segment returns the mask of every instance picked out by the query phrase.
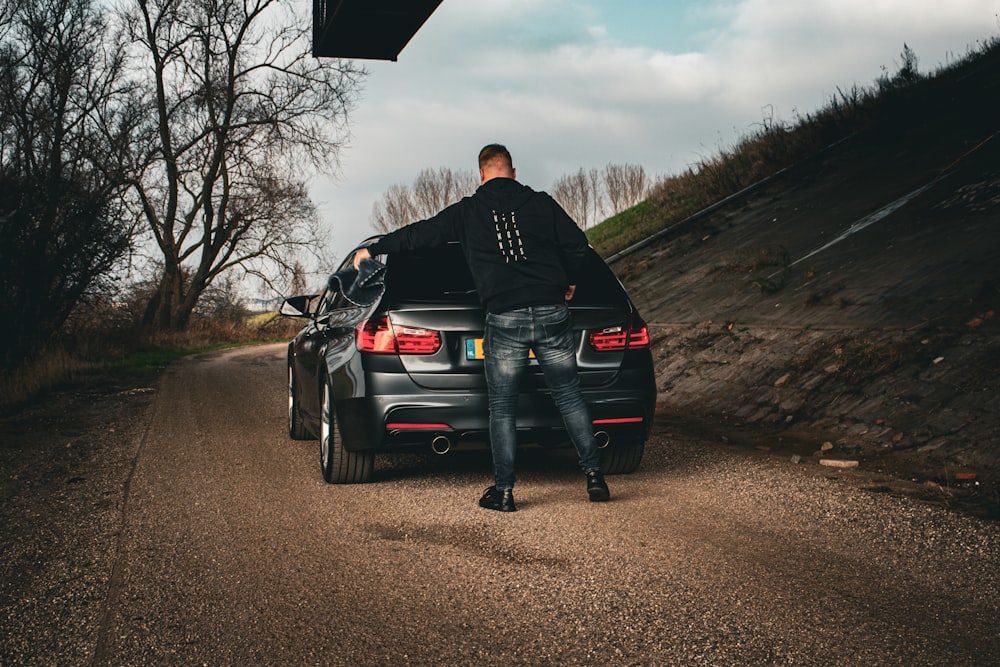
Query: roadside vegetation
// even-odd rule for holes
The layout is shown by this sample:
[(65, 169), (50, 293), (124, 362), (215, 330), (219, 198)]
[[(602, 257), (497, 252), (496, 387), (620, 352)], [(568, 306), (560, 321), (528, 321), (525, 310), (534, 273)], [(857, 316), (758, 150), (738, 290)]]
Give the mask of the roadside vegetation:
[(151, 332), (138, 325), (127, 310), (110, 311), (104, 306), (84, 305), (79, 307), (64, 329), (28, 360), (0, 377), (0, 413), (15, 410), (51, 389), (90, 381), (99, 376), (153, 376), (171, 362), (187, 355), (238, 346), (289, 340), (301, 326), (301, 321), (281, 316), (274, 312), (250, 312), (238, 305), (229, 312), (224, 314), (201, 313), (193, 315), (189, 326), (182, 330)]

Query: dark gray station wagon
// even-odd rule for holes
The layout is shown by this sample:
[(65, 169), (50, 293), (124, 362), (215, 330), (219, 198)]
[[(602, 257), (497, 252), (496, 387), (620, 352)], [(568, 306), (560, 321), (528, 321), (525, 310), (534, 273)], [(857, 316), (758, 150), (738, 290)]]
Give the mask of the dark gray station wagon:
[[(293, 439), (319, 438), (321, 471), (329, 483), (363, 483), (372, 479), (376, 453), (428, 450), (441, 454), (460, 448), (488, 448), (488, 403), (481, 349), (485, 317), (459, 245), (451, 244), (432, 249), (385, 255), (386, 288), (381, 300), (369, 307), (357, 307), (336, 291), (286, 299), (280, 312), (308, 320), (288, 347), (288, 432)], [(630, 473), (639, 466), (654, 414), (656, 393), (648, 330), (615, 275), (592, 249), (570, 306), (576, 334), (578, 364), (583, 393), (602, 444), (602, 467), (606, 473)], [(558, 411), (546, 387), (540, 367), (536, 365), (523, 382), (517, 421), (519, 444), (550, 447), (570, 446)], [(340, 268), (348, 267), (352, 254)]]

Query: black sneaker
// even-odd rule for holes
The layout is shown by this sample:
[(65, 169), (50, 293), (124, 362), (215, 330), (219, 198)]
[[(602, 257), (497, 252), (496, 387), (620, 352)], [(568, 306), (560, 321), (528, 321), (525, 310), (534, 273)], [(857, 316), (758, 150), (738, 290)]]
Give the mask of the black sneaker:
[(587, 491), (591, 502), (602, 502), (610, 500), (610, 492), (602, 474), (600, 471), (592, 471), (587, 473)]
[(504, 512), (513, 512), (517, 510), (511, 490), (500, 491), (494, 486), (487, 488), (479, 502), (479, 505), (484, 508)]

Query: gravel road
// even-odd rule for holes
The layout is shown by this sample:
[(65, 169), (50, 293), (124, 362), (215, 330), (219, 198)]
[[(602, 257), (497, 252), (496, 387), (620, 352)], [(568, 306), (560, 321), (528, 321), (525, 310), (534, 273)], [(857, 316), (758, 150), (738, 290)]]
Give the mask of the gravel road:
[(513, 665), (973, 665), (1000, 664), (1000, 534), (997, 525), (903, 498), (877, 493), (813, 464), (686, 437), (660, 425), (637, 474), (609, 478), (613, 502), (591, 505), (569, 452), (526, 451), (519, 462), (518, 513), (502, 514), (479, 509), (477, 499), (490, 480), (488, 457), (481, 453), (378, 458), (376, 482), (358, 486), (326, 486), (318, 471), (318, 444), (286, 438), (283, 344), (194, 356), (169, 367), (140, 411), (120, 410), (87, 454), (61, 466), (48, 484), (37, 469), (5, 462), (0, 661), (3, 665), (464, 665), (494, 663)]

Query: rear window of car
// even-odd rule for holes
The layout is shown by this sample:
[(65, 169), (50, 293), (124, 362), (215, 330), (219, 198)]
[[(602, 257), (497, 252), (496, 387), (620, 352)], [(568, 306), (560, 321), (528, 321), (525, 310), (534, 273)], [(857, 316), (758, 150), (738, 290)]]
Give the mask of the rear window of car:
[[(459, 244), (452, 243), (430, 249), (391, 253), (386, 260), (386, 290), (393, 298), (410, 301), (458, 303), (478, 303), (478, 297), (472, 277)], [(577, 306), (615, 304), (625, 298), (624, 290), (614, 274), (597, 253), (589, 248), (573, 302)]]
[(388, 294), (397, 299), (411, 301), (454, 302), (478, 302), (478, 296), (461, 248), (457, 243), (433, 248), (393, 253), (386, 258), (386, 289)]

